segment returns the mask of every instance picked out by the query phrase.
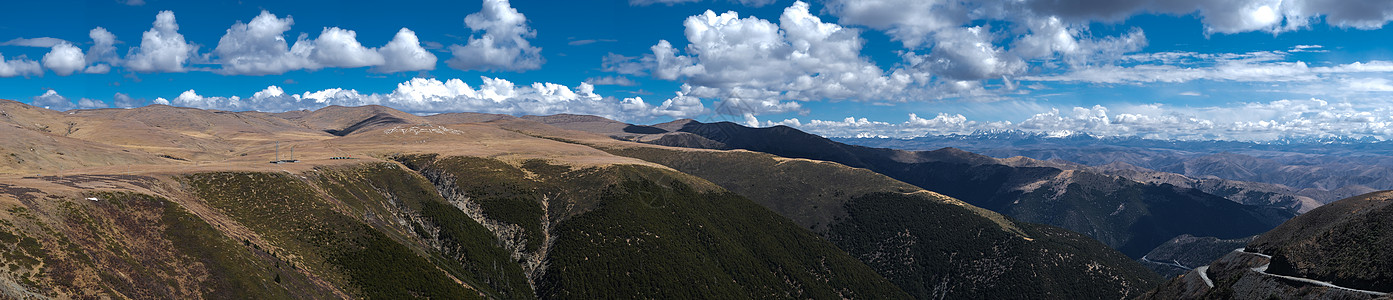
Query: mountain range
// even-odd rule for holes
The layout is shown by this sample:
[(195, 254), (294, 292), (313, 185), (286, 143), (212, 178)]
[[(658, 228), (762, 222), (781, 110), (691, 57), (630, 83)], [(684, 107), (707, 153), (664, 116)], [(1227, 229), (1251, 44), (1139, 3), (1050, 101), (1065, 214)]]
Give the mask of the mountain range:
[(469, 113), (418, 116), (380, 106), (340, 107), (282, 113), (230, 112), (161, 106), (57, 112), (10, 101), (0, 102), (0, 129), (9, 137), (0, 143), (0, 251), (0, 294), (19, 299), (70, 298), (604, 298), (619, 295), (643, 298), (1002, 298), (1035, 299), (1136, 297), (1153, 288), (1161, 278), (1127, 256), (1087, 236), (1052, 226), (1023, 222), (881, 174), (835, 162), (789, 158), (755, 152), (677, 148), (630, 142), (525, 118)]
[(419, 116), (380, 106), (338, 107), (280, 113), (231, 112), (162, 106), (58, 112), (10, 101), (0, 105), (0, 167), (0, 296), (19, 299), (76, 298), (386, 298), (667, 298), (1056, 299), (1216, 297), (1221, 298), (1385, 298), (1390, 281), (1385, 253), (1388, 193), (1374, 193), (1322, 205), (1318, 198), (1284, 190), (1284, 185), (1159, 171), (1123, 162), (1091, 164), (1020, 157), (996, 158), (952, 148), (912, 151), (849, 145), (786, 127), (759, 128), (684, 120), (652, 125), (637, 125), (583, 115), (523, 116), (465, 113)]
[[(752, 128), (729, 122), (707, 123), (685, 120), (643, 127), (593, 126), (594, 121), (564, 115), (536, 119), (554, 125), (606, 134), (619, 139), (679, 147), (752, 150), (787, 157), (829, 161), (871, 170), (910, 184), (962, 200), (970, 204), (998, 212), (1023, 221), (1057, 226), (1087, 235), (1134, 258), (1140, 258), (1154, 248), (1177, 236), (1184, 234), (1222, 238), (1239, 238), (1259, 234), (1296, 215), (1300, 208), (1277, 205), (1244, 205), (1196, 189), (1168, 184), (1153, 184), (1076, 167), (1066, 167), (1026, 158), (999, 159), (951, 148), (928, 151), (909, 151), (848, 145), (786, 127)], [(621, 131), (604, 132), (604, 127)]]
[(1100, 138), (1084, 134), (1056, 137), (1040, 134), (1016, 131), (1001, 132), (982, 132), (969, 135), (949, 135), (927, 136), (912, 139), (838, 138), (841, 142), (859, 145), (914, 150), (931, 150), (946, 147), (953, 147), (995, 157), (1023, 156), (1043, 160), (1059, 160), (1093, 166), (1121, 163), (1132, 169), (1177, 174), (1197, 180), (1226, 180), (1269, 184), (1262, 190), (1289, 196), (1310, 198), (1321, 204), (1378, 190), (1393, 189), (1393, 142), (1368, 139), (1303, 139), (1262, 142), (1216, 141), (1181, 141), (1132, 138)]

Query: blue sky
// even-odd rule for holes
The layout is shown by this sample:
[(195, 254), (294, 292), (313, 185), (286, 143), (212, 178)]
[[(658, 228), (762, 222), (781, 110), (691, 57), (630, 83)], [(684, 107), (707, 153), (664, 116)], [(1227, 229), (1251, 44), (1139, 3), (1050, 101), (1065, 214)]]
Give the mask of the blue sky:
[(1393, 4), (1380, 1), (1291, 0), (1179, 1), (1119, 0), (833, 0), (802, 2), (765, 0), (489, 1), (133, 1), (17, 1), (0, 15), (0, 97), (57, 109), (143, 106), (153, 103), (227, 110), (286, 111), (336, 105), (381, 104), (416, 113), (471, 111), (513, 114), (590, 113), (641, 124), (680, 118), (735, 121), (758, 126), (788, 125), (828, 136), (911, 136), (1014, 129), (1062, 134), (1084, 131), (1095, 135), (1185, 139), (1263, 140), (1287, 137), (1369, 136), (1393, 139), (1393, 52), (1387, 46)]

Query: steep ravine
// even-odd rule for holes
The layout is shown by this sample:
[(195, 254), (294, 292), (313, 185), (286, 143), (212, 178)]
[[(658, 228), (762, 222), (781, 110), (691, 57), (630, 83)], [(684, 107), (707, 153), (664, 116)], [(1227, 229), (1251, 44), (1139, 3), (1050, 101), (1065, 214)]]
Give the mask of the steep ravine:
[(425, 169), (418, 172), (428, 179), (435, 187), (438, 193), (451, 204), (493, 233), (500, 247), (508, 251), (510, 256), (517, 261), (527, 275), (529, 285), (535, 290), (537, 281), (546, 272), (546, 259), (551, 247), (555, 242), (548, 209), (549, 205), (547, 196), (538, 200), (542, 210), (542, 217), (537, 219), (542, 229), (540, 237), (530, 237), (542, 241), (540, 247), (530, 252), (527, 248), (529, 238), (523, 228), (519, 225), (488, 218), (479, 202), (460, 190), (455, 177), (441, 170), (431, 169)]

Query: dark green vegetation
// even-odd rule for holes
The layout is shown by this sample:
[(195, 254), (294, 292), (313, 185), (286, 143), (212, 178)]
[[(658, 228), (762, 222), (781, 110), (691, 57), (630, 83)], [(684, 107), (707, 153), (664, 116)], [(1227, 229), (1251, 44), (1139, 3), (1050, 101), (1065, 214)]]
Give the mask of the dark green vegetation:
[(1016, 222), (1025, 236), (991, 228), (996, 225), (989, 219), (978, 217), (970, 210), (960, 207), (929, 202), (910, 195), (890, 193), (874, 193), (854, 198), (847, 202), (848, 218), (831, 226), (829, 238), (891, 277), (902, 287), (921, 298), (958, 297), (980, 297), (986, 299), (1108, 299), (1134, 296), (1153, 287), (1159, 278), (1123, 255), (1088, 237), (1050, 226)]
[(1393, 192), (1384, 191), (1358, 196), (1328, 204), (1292, 220), (1261, 236), (1248, 245), (1250, 249), (1274, 256), (1268, 272), (1332, 282), (1340, 286), (1384, 292), (1393, 292), (1393, 247)]
[[(10, 214), (19, 216), (22, 225), (5, 221), (0, 240), (16, 247), (4, 253), (7, 269), (4, 277), (19, 277), (19, 283), (31, 289), (27, 291), (9, 290), (2, 294), (12, 297), (24, 297), (28, 292), (49, 296), (66, 295), (88, 297), (243, 299), (328, 298), (330, 293), (312, 283), (294, 268), (254, 248), (230, 238), (180, 205), (164, 198), (129, 192), (91, 192), (82, 196), (96, 200), (48, 198), (56, 202), (55, 222), (50, 225), (40, 221), (41, 217), (22, 207), (10, 208)], [(23, 234), (24, 227), (38, 236)]]
[[(270, 257), (265, 252), (249, 249), (249, 243), (239, 243), (224, 235), (200, 218), (184, 210), (178, 205), (163, 199), (158, 199), (165, 202), (165, 209), (161, 219), (162, 223), (167, 224), (164, 233), (174, 247), (179, 251), (195, 259), (207, 269), (207, 279), (211, 281), (204, 289), (203, 297), (219, 299), (253, 298), (266, 299), (281, 299), (304, 295), (294, 295), (289, 291), (304, 291), (317, 289), (292, 267), (284, 264), (278, 258)], [(143, 198), (147, 200), (155, 198), (147, 195), (125, 194), (134, 197)]]
[[(543, 230), (542, 226), (543, 214), (542, 202), (545, 197), (558, 194), (563, 191), (561, 187), (545, 180), (528, 180), (528, 172), (498, 160), (470, 157), (452, 157), (438, 161), (435, 154), (424, 155), (402, 156), (396, 159), (414, 170), (421, 171), (437, 185), (444, 186), (447, 195), (459, 195), (469, 197), (469, 203), (478, 204), (481, 217), (521, 227), (524, 251), (529, 252), (537, 251), (543, 243)], [(537, 171), (549, 171), (540, 176), (560, 176), (570, 169), (564, 167), (556, 166), (561, 169), (540, 167)], [(527, 165), (532, 166), (550, 165), (538, 161)]]
[(551, 298), (595, 299), (619, 295), (663, 299), (690, 298), (706, 299), (763, 298), (856, 298), (879, 299), (906, 298), (904, 294), (864, 265), (824, 241), (738, 195), (727, 193), (697, 193), (679, 181), (665, 187), (651, 181), (628, 181), (608, 188), (598, 199), (602, 202), (594, 211), (577, 216), (561, 224), (551, 261), (553, 266), (539, 287), (541, 295)]
[(452, 281), (450, 275), (408, 247), (366, 224), (335, 210), (306, 183), (285, 174), (273, 173), (237, 173), (221, 172), (189, 175), (184, 179), (200, 198), (288, 252), (276, 255), (294, 254), (301, 257), (296, 263), (325, 276), (337, 286), (358, 296), (377, 299), (394, 299), (424, 297), (441, 299), (478, 297), (478, 293)]
[(1237, 239), (1220, 239), (1212, 237), (1196, 237), (1188, 235), (1182, 235), (1171, 240), (1154, 249), (1138, 261), (1167, 278), (1171, 278), (1207, 264), (1222, 257), (1235, 249), (1242, 248), (1257, 236)]
[(491, 159), (464, 157), (439, 157), (432, 155), (397, 156), (397, 160), (429, 177), (450, 201), (457, 201), (478, 216), (501, 237), (523, 236), (515, 239), (503, 239), (506, 249), (511, 249), (531, 273), (540, 298), (589, 299), (614, 297), (657, 298), (908, 298), (903, 292), (860, 262), (815, 235), (740, 196), (722, 190), (689, 175), (644, 166), (628, 165), (580, 168), (556, 165), (540, 160), (525, 161), (518, 166)]
[(407, 223), (412, 238), (422, 240), (434, 250), (458, 263), (442, 263), (447, 268), (461, 267), (451, 273), (473, 286), (485, 288), (486, 294), (498, 298), (533, 298), (532, 290), (523, 271), (496, 242), (491, 232), (445, 200), (425, 178), (395, 164), (373, 163), (351, 168), (321, 169), (319, 185), (333, 197), (349, 205), (354, 215), (374, 215), (374, 227), (387, 228), (393, 224)]
[(1139, 294), (1151, 288), (1160, 278), (1120, 253), (1087, 237), (1054, 227), (1014, 222), (996, 213), (971, 206), (956, 200), (927, 192), (877, 173), (833, 163), (779, 158), (765, 153), (675, 150), (650, 147), (605, 149), (612, 153), (656, 162), (707, 179), (742, 195), (817, 232), (874, 269), (916, 298), (974, 298), (1011, 299), (1118, 298)]
[(1195, 298), (1220, 299), (1371, 299), (1379, 297), (1371, 293), (1333, 288), (1290, 279), (1290, 277), (1327, 282), (1341, 287), (1383, 293), (1393, 292), (1393, 250), (1388, 247), (1393, 244), (1393, 204), (1393, 192), (1387, 191), (1362, 195), (1330, 203), (1297, 217), (1258, 237), (1248, 244), (1244, 251), (1234, 251), (1209, 264), (1207, 275), (1215, 282), (1213, 289), (1200, 282), (1198, 272), (1191, 272), (1169, 281), (1147, 296), (1152, 299)]
[[(531, 159), (516, 163), (486, 158), (413, 155), (396, 157), (419, 172), (390, 161), (326, 167), (303, 173), (213, 172), (182, 175), (153, 190), (173, 190), (182, 202), (127, 192), (92, 193), (73, 200), (44, 194), (38, 190), (7, 189), (8, 204), (0, 236), (5, 267), (0, 283), (8, 287), (0, 298), (21, 298), (33, 295), (132, 298), (342, 298), (391, 299), (424, 298), (589, 299), (619, 297), (656, 298), (827, 298), (902, 299), (911, 297), (869, 267), (817, 235), (743, 197), (694, 176), (639, 164), (575, 167)], [(35, 212), (20, 203), (54, 203), (53, 208)]]
[(751, 150), (787, 157), (830, 161), (871, 170), (922, 188), (944, 194), (1023, 221), (1054, 225), (1088, 235), (1136, 259), (1171, 238), (1183, 234), (1224, 238), (1239, 238), (1262, 233), (1294, 215), (1290, 212), (1279, 208), (1247, 206), (1196, 190), (1165, 185), (1151, 185), (1105, 175), (1048, 167), (1012, 166), (993, 158), (953, 149), (914, 152), (846, 145), (788, 127), (750, 128), (727, 122), (708, 124), (690, 121), (676, 130), (682, 132), (652, 143), (676, 146)]

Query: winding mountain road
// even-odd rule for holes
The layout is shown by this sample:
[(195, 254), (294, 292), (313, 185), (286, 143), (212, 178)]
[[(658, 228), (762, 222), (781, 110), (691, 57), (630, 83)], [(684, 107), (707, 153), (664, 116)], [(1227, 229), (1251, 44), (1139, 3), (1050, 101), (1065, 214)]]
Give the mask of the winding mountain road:
[(1208, 265), (1194, 269), (1198, 272), (1200, 276), (1207, 286), (1211, 288), (1215, 287), (1212, 280), (1208, 277), (1207, 273)]
[(1169, 262), (1165, 262), (1153, 260), (1146, 256), (1143, 256), (1140, 260), (1151, 263), (1164, 265), (1171, 266), (1186, 270), (1191, 270), (1194, 268), (1187, 267), (1175, 260)]
[[(1266, 271), (1270, 265), (1270, 262), (1257, 267), (1250, 268), (1250, 270), (1258, 273), (1267, 276), (1294, 281), (1326, 287), (1368, 294), (1376, 296), (1385, 296), (1390, 293), (1357, 289), (1339, 286), (1330, 282), (1298, 277), (1267, 273)], [(1243, 254), (1260, 256), (1270, 260), (1272, 256), (1259, 253), (1249, 252), (1245, 252), (1246, 248), (1238, 248), (1233, 251), (1238, 252)], [(1201, 277), (1210, 287), (1214, 286), (1206, 274), (1207, 266), (1196, 269), (1200, 271)]]

